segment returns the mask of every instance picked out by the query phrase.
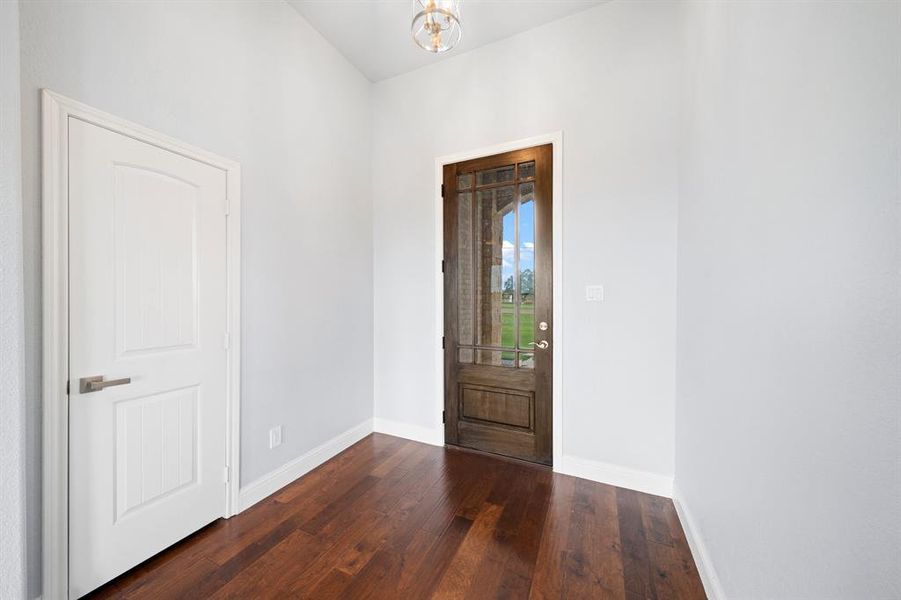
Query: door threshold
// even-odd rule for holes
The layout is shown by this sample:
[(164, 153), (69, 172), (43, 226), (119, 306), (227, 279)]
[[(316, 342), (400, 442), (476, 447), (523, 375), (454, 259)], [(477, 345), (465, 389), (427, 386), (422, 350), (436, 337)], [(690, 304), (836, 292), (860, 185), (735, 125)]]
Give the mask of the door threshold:
[(553, 465), (529, 461), (527, 460), (491, 452), (462, 446), (447, 443), (443, 446), (448, 450), (465, 453), (474, 454), (497, 459), (508, 462), (525, 466), (534, 467), (546, 470), (553, 470)]

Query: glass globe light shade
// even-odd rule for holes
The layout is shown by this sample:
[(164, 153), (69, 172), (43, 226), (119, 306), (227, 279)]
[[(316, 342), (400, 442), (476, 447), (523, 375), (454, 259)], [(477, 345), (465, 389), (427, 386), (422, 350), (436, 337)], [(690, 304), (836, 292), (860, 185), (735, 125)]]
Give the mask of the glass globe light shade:
[(463, 0), (413, 0), (413, 18), (411, 27), (413, 38), (417, 45), (428, 52), (437, 53), (445, 52), (453, 48), (460, 40), (462, 36), (462, 30), (460, 18), (460, 6)]

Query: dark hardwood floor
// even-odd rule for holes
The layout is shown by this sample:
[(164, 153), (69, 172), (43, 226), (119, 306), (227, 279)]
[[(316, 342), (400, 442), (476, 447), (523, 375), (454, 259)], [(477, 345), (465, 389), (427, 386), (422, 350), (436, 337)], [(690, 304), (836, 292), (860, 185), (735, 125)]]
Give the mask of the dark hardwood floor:
[(704, 598), (704, 592), (671, 500), (556, 474), (547, 469), (464, 451), (448, 450), (375, 433), (235, 518), (217, 521), (91, 594), (92, 598), (602, 598)]

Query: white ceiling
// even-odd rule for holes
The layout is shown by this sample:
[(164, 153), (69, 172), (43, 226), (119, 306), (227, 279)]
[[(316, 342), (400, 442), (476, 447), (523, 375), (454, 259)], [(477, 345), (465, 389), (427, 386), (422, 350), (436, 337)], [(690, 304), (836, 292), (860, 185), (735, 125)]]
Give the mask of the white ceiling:
[(286, 0), (303, 16), (353, 64), (372, 81), (379, 81), (461, 53), (597, 5), (606, 0), (463, 0), (461, 11), (463, 34), (461, 43), (454, 49), (441, 55), (433, 55), (417, 47), (411, 38), (412, 0)]

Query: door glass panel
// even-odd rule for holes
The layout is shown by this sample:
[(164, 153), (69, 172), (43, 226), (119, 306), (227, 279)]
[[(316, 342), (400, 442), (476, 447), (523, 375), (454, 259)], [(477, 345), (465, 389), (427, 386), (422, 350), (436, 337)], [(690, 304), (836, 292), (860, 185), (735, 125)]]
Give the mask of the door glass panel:
[(514, 368), (534, 368), (533, 344), (536, 338), (535, 303), (535, 184), (529, 180), (516, 184), (515, 179), (532, 179), (535, 173), (535, 162), (522, 163), (458, 175), (457, 179), (458, 259), (457, 263), (458, 339), (457, 359), (460, 363), (502, 366)]
[[(475, 307), (473, 293), (473, 238), (472, 215), (472, 193), (460, 193), (458, 197), (458, 278), (458, 340), (461, 345), (472, 345), (474, 340), (474, 311)], [(467, 362), (472, 362), (471, 355)]]
[(476, 172), (476, 182), (477, 186), (482, 186), (509, 182), (513, 182), (515, 169), (514, 164), (501, 167)]
[(533, 178), (535, 174), (535, 161), (524, 163), (519, 164), (519, 171), (518, 176), (520, 180)]
[(475, 265), (475, 306), (476, 336), (478, 345), (511, 348), (515, 347), (514, 320), (515, 269), (515, 194), (512, 186), (476, 191), (476, 219), (474, 231)]
[(535, 290), (534, 286), (535, 264), (535, 216), (534, 183), (526, 183), (519, 186), (520, 193), (519, 220), (519, 247), (518, 258), (519, 296), (518, 332), (519, 336), (518, 347), (528, 349), (535, 338)]
[(515, 367), (516, 351), (476, 349), (476, 364), (485, 365), (509, 367)]

